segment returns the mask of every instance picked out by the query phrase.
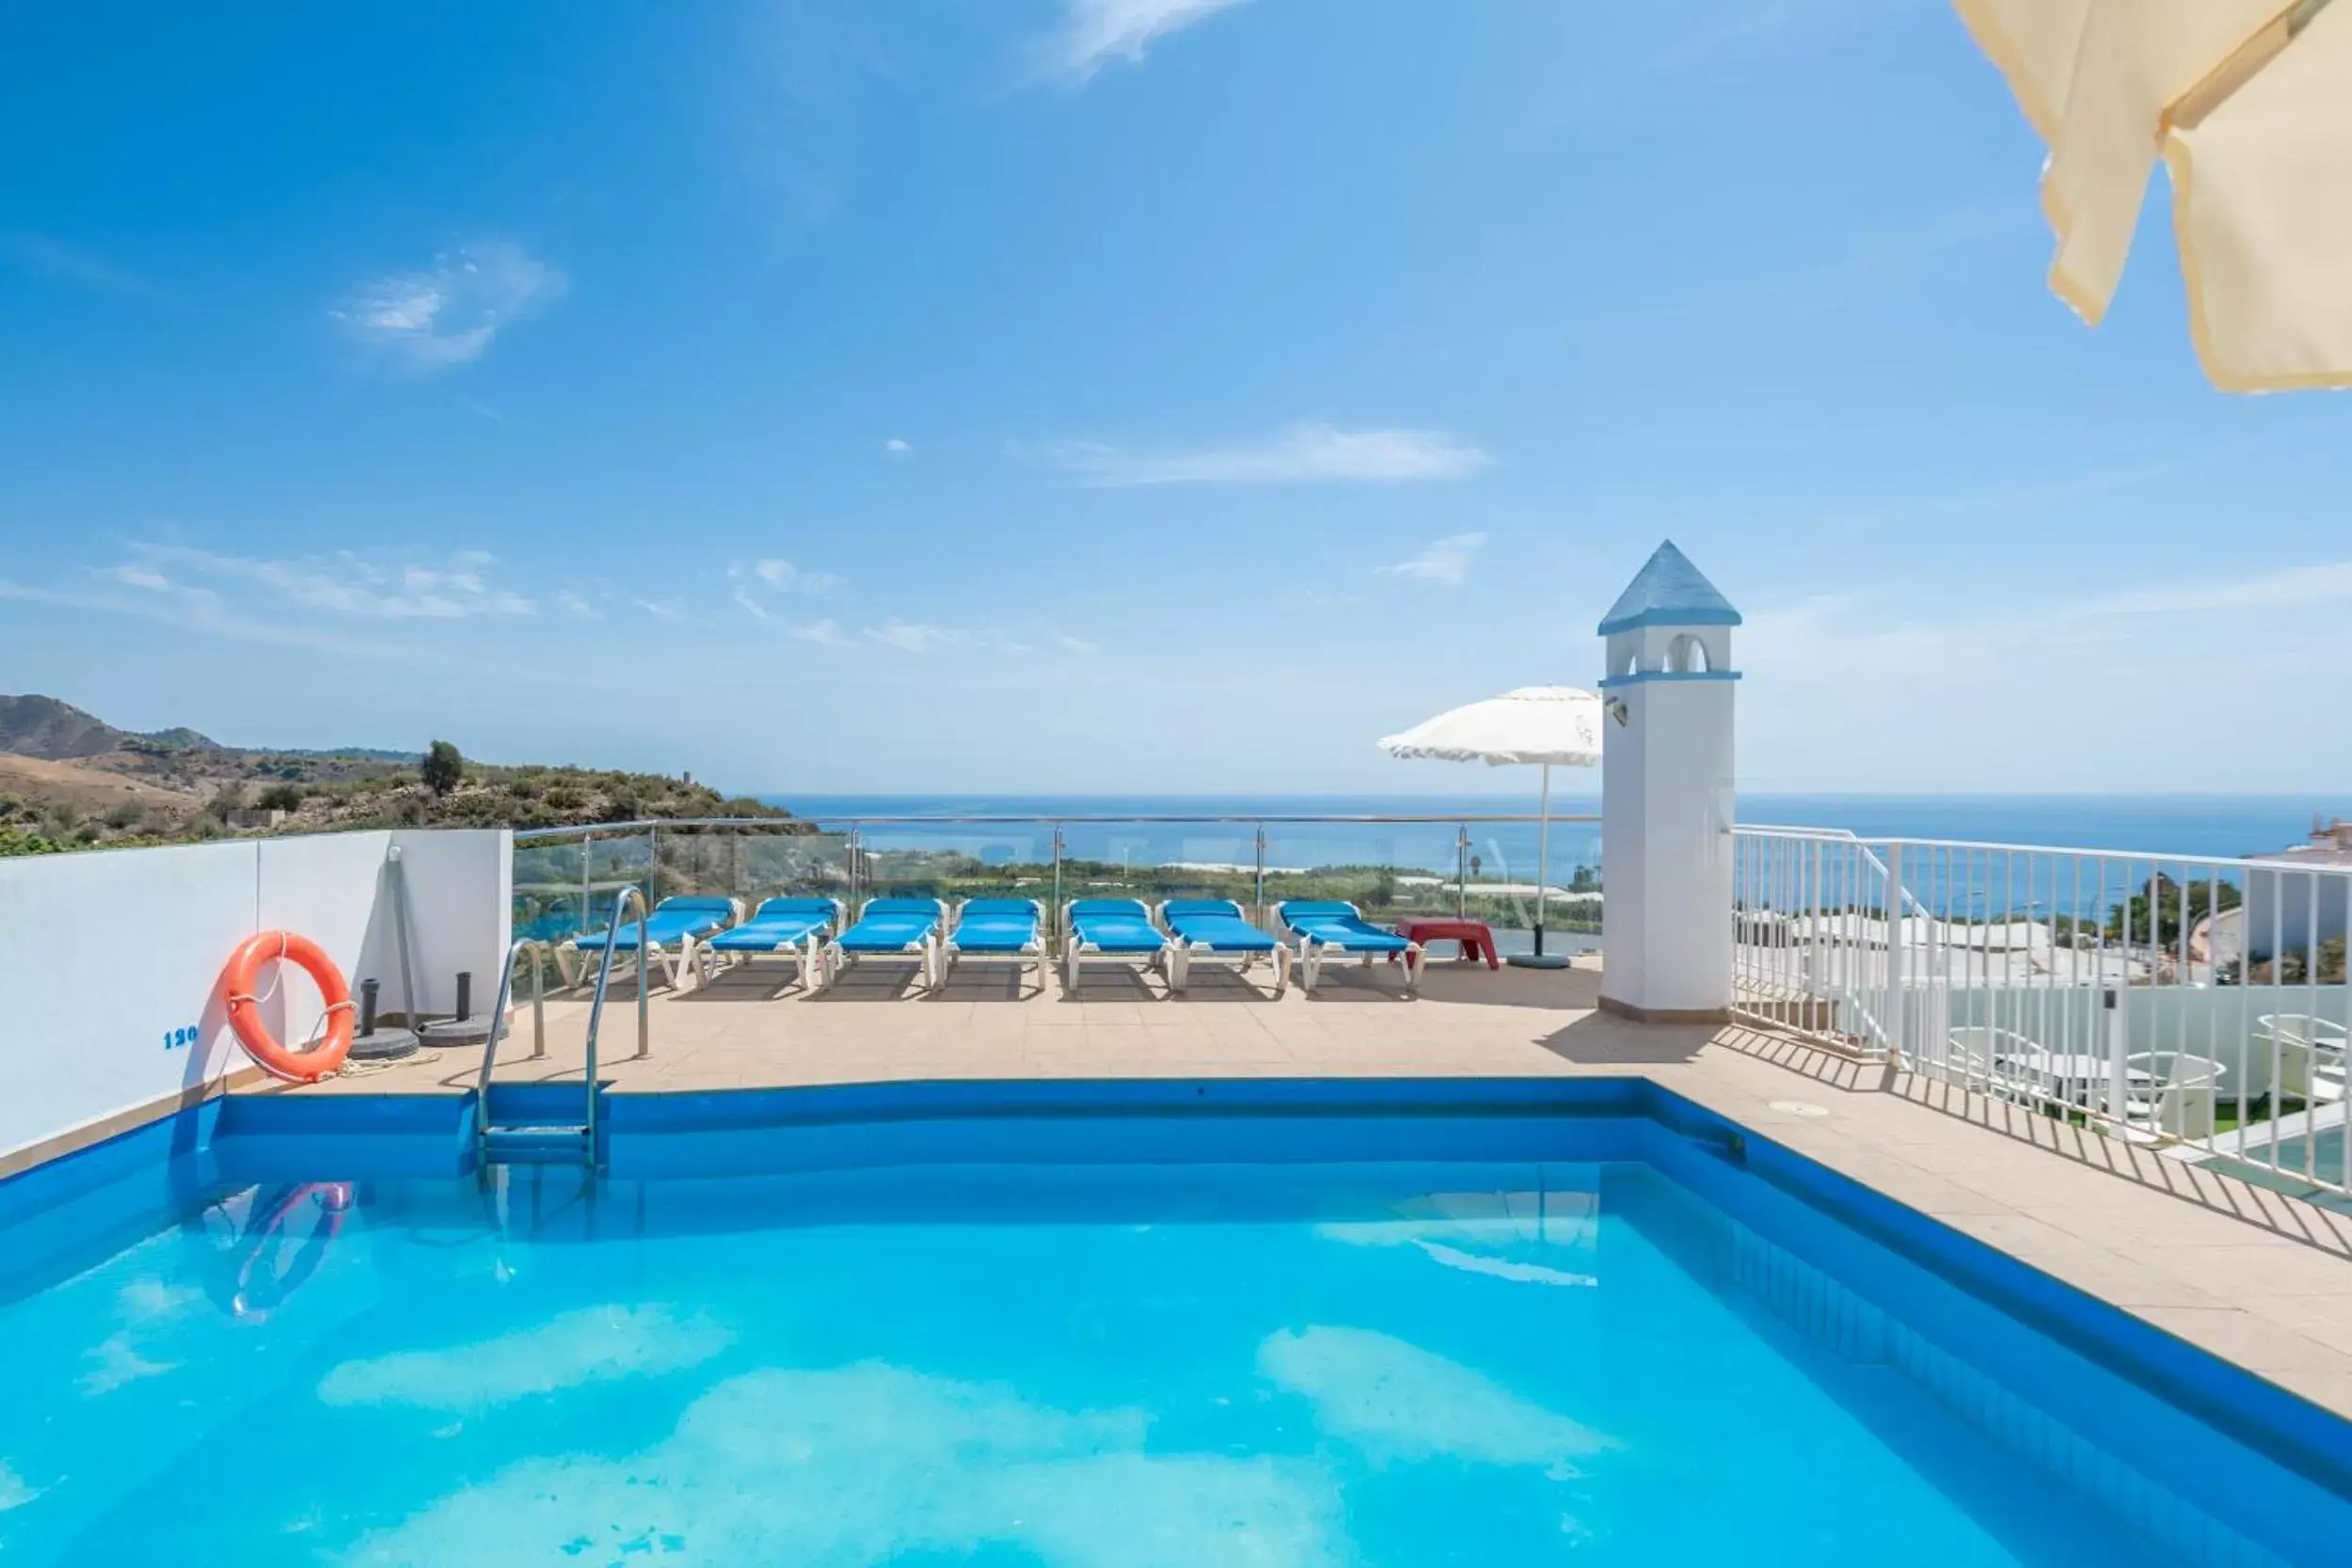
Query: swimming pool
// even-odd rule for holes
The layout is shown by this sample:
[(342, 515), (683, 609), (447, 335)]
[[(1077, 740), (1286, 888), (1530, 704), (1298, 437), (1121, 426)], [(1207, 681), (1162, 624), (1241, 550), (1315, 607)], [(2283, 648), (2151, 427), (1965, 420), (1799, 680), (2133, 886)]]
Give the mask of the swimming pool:
[(0, 1197), (14, 1274), (0, 1276), (0, 1557), (11, 1562), (940, 1564), (1288, 1568), (1464, 1563), (2291, 1564), (2344, 1561), (2343, 1425), (2169, 1341), (2137, 1339), (2092, 1305), (1645, 1085), (1343, 1089), (1261, 1086), (1020, 1086), (614, 1098), (606, 1179), (551, 1166), (452, 1179), (448, 1104), (230, 1111)]

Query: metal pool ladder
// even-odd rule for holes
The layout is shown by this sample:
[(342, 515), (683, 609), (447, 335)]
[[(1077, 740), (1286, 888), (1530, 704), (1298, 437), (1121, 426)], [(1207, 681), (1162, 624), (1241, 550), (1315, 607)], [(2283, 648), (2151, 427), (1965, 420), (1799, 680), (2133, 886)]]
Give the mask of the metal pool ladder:
[(632, 902), (637, 911), (637, 1032), (639, 1055), (648, 1053), (648, 911), (644, 892), (633, 884), (621, 888), (598, 962), (584, 1045), (584, 1073), (576, 1096), (571, 1085), (560, 1083), (494, 1085), (492, 1080), (499, 1044), (505, 1032), (516, 961), (529, 952), (537, 965), (536, 942), (518, 938), (508, 949), (478, 1078), (475, 1142), (480, 1171), (503, 1164), (575, 1164), (593, 1169), (598, 1163), (598, 1054), (600, 1025), (623, 917)]

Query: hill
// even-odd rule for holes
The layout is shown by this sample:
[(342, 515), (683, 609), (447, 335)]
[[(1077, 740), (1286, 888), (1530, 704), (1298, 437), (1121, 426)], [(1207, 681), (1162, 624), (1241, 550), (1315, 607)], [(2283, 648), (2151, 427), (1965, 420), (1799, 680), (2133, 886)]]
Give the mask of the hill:
[(183, 727), (149, 734), (122, 731), (58, 699), (40, 695), (0, 696), (0, 752), (55, 761), (98, 756), (139, 743), (166, 750), (215, 750), (215, 743), (195, 731)]
[(144, 734), (123, 731), (53, 697), (0, 697), (0, 854), (78, 847), (179, 842), (230, 834), (303, 832), (389, 826), (548, 827), (649, 818), (731, 816), (788, 819), (790, 814), (750, 799), (730, 799), (688, 778), (564, 767), (469, 765), (459, 784), (442, 794), (426, 787), (419, 770), (420, 753), (369, 749), (332, 752), (227, 748), (185, 728)]

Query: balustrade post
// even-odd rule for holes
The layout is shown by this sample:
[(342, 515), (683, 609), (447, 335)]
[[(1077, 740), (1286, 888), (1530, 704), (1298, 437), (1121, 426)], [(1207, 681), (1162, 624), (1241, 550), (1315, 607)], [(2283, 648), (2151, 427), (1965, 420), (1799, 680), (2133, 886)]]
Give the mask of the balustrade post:
[(1908, 946), (1904, 916), (1905, 895), (1904, 891), (1902, 844), (1890, 844), (1887, 860), (1887, 897), (1886, 902), (1887, 960), (1886, 967), (1888, 1000), (1881, 1017), (1887, 1045), (1899, 1068), (1911, 1061), (1906, 995)]
[(591, 832), (584, 835), (581, 842), (582, 863), (580, 879), (582, 905), (580, 913), (579, 930), (583, 933), (593, 929), (593, 850), (596, 835)]

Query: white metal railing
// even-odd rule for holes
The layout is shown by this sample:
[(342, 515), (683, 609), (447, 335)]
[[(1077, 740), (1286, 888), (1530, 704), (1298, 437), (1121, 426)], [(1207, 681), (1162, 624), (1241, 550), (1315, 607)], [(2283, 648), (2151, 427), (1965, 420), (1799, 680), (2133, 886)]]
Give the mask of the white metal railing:
[(2352, 989), (2345, 981), (2345, 930), (2352, 922), (2352, 866), (1917, 839), (1866, 840), (1834, 831), (1745, 826), (1735, 831), (1735, 1012), (1951, 1085), (2311, 1188), (2352, 1193), (2352, 1151), (2346, 1148), (2346, 1037), (2352, 1033)]

